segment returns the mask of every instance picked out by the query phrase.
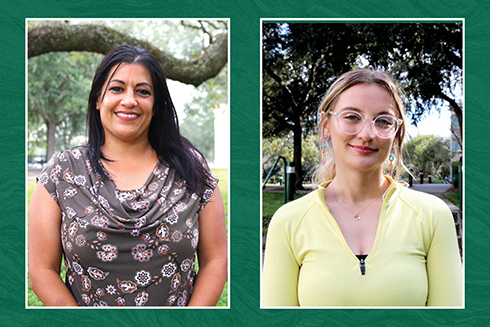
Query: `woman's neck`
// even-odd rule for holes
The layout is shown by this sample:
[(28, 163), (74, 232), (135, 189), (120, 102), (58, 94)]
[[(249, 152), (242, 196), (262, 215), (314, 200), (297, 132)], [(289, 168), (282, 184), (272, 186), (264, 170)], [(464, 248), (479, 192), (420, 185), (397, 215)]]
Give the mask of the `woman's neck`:
[(346, 173), (338, 172), (329, 186), (337, 198), (347, 203), (357, 203), (367, 201), (380, 196), (385, 192), (389, 185), (389, 183), (382, 173), (381, 171), (370, 173), (360, 172), (352, 172)]
[(132, 142), (127, 142), (106, 140), (106, 141), (101, 147), (101, 151), (106, 159), (117, 161), (135, 161), (146, 160), (150, 157), (155, 157), (156, 153), (148, 141)]
[(104, 167), (115, 184), (119, 190), (132, 190), (142, 187), (145, 183), (158, 162), (158, 157), (156, 153), (148, 142), (142, 144), (134, 143), (128, 144), (121, 142), (112, 143), (107, 141), (101, 148), (103, 155), (109, 160), (103, 161)]

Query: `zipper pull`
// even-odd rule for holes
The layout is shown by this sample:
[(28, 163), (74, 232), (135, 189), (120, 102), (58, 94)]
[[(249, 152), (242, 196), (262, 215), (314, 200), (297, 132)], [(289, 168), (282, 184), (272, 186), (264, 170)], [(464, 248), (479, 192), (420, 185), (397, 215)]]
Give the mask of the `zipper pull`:
[(365, 262), (364, 259), (360, 259), (360, 266), (361, 274), (364, 275), (365, 275), (365, 270), (366, 270), (365, 266)]

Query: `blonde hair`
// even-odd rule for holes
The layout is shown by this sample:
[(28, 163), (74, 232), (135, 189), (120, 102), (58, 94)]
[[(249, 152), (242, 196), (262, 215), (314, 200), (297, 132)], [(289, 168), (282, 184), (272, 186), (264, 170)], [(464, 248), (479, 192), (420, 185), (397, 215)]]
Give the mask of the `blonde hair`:
[[(332, 108), (342, 92), (355, 85), (364, 83), (367, 84), (375, 84), (379, 85), (388, 91), (395, 103), (396, 116), (403, 121), (395, 137), (395, 141), (393, 145), (395, 161), (395, 181), (401, 173), (403, 164), (402, 161), (402, 148), (405, 132), (406, 121), (401, 89), (397, 82), (389, 75), (384, 72), (367, 69), (360, 69), (345, 73), (335, 80), (324, 96), (318, 109), (319, 117), (321, 117), (318, 127), (318, 136), (320, 147), (321, 148), (324, 127), (331, 115), (327, 114)], [(321, 183), (334, 178), (336, 174), (333, 150), (331, 144), (327, 141), (327, 154), (325, 160), (325, 164), (318, 165), (313, 171), (312, 175), (314, 183)]]

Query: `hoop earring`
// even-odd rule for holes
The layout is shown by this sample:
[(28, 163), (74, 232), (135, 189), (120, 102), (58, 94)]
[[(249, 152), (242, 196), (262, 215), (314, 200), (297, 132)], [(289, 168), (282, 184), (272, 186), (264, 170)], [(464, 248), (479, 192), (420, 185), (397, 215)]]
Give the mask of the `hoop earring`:
[(389, 155), (389, 164), (390, 176), (393, 177), (393, 173), (394, 167), (393, 163), (394, 157), (394, 146), (392, 146), (391, 151)]
[(326, 132), (324, 132), (322, 140), (321, 148), (322, 154), (321, 165), (325, 165), (326, 161), (327, 153), (327, 145), (328, 133)]

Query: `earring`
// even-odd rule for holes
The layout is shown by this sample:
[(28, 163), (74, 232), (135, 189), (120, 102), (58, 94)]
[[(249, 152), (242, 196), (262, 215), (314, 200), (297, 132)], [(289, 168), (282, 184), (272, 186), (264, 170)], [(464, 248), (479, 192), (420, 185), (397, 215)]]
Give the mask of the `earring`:
[(324, 132), (322, 140), (321, 149), (322, 153), (322, 157), (321, 164), (324, 165), (325, 165), (326, 161), (327, 151), (327, 145), (328, 133), (326, 132)]
[(393, 176), (394, 164), (393, 166), (394, 154), (394, 148), (393, 146), (389, 155), (389, 165), (390, 175)]

